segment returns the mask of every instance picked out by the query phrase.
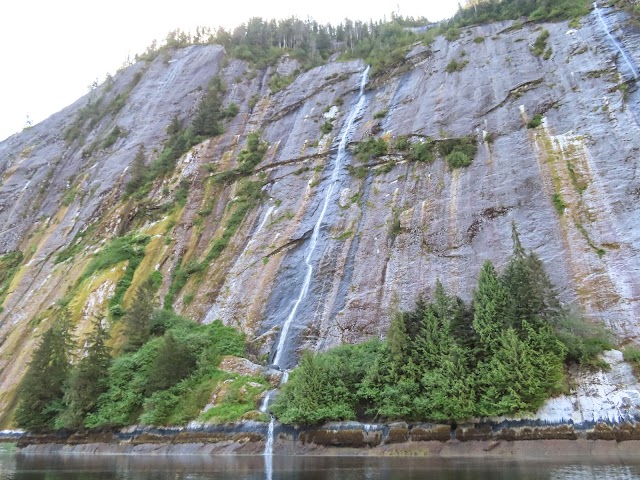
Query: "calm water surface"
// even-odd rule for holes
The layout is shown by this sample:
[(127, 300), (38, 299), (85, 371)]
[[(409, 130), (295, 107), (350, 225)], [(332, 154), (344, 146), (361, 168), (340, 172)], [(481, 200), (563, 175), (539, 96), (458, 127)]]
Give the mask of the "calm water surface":
[(640, 479), (640, 455), (638, 461), (591, 461), (585, 458), (556, 461), (512, 461), (496, 459), (478, 460), (451, 460), (411, 458), (321, 457), (274, 457), (271, 475), (266, 472), (264, 458), (255, 456), (235, 457), (185, 456), (179, 457), (113, 455), (109, 456), (75, 456), (23, 455), (8, 453), (0, 453), (0, 479), (5, 480), (94, 480), (114, 479), (165, 480), (235, 479), (242, 480), (257, 479), (288, 480), (298, 479), (313, 480), (351, 480), (360, 479), (375, 480), (426, 479), (435, 480), (542, 479), (565, 480)]

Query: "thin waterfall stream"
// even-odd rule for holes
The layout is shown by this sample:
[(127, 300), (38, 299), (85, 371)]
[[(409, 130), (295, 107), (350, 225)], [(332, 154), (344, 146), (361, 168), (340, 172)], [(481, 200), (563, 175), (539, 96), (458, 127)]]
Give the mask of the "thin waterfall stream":
[(624, 49), (620, 42), (612, 35), (608, 25), (605, 21), (598, 6), (597, 2), (593, 3), (594, 10), (593, 10), (599, 21), (603, 27), (608, 37), (616, 48), (624, 60), (632, 74), (635, 80), (637, 80), (639, 76), (638, 72), (633, 63), (633, 62)]
[(348, 139), (350, 135), (355, 121), (360, 115), (365, 102), (364, 90), (368, 76), (369, 67), (367, 67), (362, 76), (358, 100), (351, 112), (349, 116), (340, 141), (330, 180), (330, 184), (326, 192), (321, 211), (315, 224), (310, 241), (305, 254), (304, 259), (306, 266), (306, 274), (297, 298), (288, 316), (283, 325), (276, 348), (276, 353), (273, 362), (275, 366), (282, 367), (282, 358), (284, 347), (287, 342), (290, 328), (300, 305), (307, 294), (313, 273), (313, 266), (312, 259), (318, 242), (319, 232), (326, 214), (328, 206), (333, 197), (333, 194), (338, 182), (340, 171), (343, 165)]
[[(362, 113), (366, 101), (365, 88), (368, 78), (369, 66), (367, 66), (361, 78), (358, 98), (349, 115), (340, 140), (328, 187), (325, 194), (320, 213), (314, 226), (310, 241), (304, 256), (304, 261), (306, 265), (306, 273), (297, 298), (282, 327), (276, 347), (276, 352), (272, 364), (280, 368), (285, 367), (282, 363), (284, 347), (288, 340), (291, 325), (295, 318), (299, 307), (306, 296), (313, 276), (313, 255), (316, 249), (320, 232), (329, 204), (332, 200), (340, 177), (340, 172), (346, 157), (347, 145), (355, 123)], [(275, 420), (272, 415), (267, 432), (267, 438), (264, 452), (266, 477), (268, 480), (272, 479), (272, 463)], [(276, 390), (270, 390), (265, 397), (259, 410), (266, 413), (275, 394)], [(289, 373), (285, 370), (279, 385), (286, 383)]]

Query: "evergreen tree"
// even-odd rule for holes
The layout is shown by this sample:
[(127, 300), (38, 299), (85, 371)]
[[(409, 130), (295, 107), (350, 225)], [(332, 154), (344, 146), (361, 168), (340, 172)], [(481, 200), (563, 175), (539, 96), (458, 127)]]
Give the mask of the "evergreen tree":
[(103, 319), (98, 318), (94, 321), (93, 330), (86, 340), (86, 355), (71, 370), (67, 387), (64, 398), (66, 408), (59, 421), (58, 426), (70, 428), (83, 428), (87, 414), (94, 413), (97, 409), (99, 396), (108, 390), (108, 371), (111, 361), (109, 351), (105, 343), (109, 337), (102, 324)]
[(415, 341), (415, 350), (418, 355), (418, 363), (423, 371), (434, 369), (438, 367), (451, 348), (450, 325), (451, 320), (454, 315), (453, 304), (450, 297), (447, 296), (442, 283), (438, 280), (436, 284), (433, 302), (422, 307), (422, 315), (419, 334)]
[(391, 374), (396, 378), (408, 369), (412, 370), (410, 355), (410, 350), (411, 342), (406, 330), (405, 315), (401, 312), (397, 312), (393, 315), (387, 335), (389, 359), (391, 370)]
[(188, 345), (177, 340), (173, 334), (170, 332), (164, 336), (164, 341), (158, 350), (158, 354), (151, 366), (148, 377), (148, 381), (145, 393), (150, 394), (156, 391), (169, 388), (176, 384), (181, 380), (191, 374), (196, 369), (196, 359)]
[(471, 354), (468, 349), (452, 343), (448, 352), (441, 359), (440, 365), (432, 370), (425, 371), (421, 379), (421, 383), (424, 395), (416, 400), (416, 410), (420, 418), (441, 421), (449, 421), (469, 418), (476, 414), (476, 392), (475, 377), (471, 372), (469, 367)]
[(64, 385), (70, 368), (69, 355), (72, 343), (69, 331), (68, 314), (65, 309), (61, 314), (50, 329), (45, 332), (39, 345), (33, 356), (19, 390), (20, 401), (16, 410), (15, 419), (17, 426), (33, 431), (39, 431), (53, 428), (56, 416), (61, 412), (63, 407)]
[(478, 410), (483, 415), (491, 416), (500, 415), (521, 411), (533, 411), (540, 407), (550, 394), (559, 391), (563, 378), (563, 371), (564, 348), (553, 334), (549, 328), (536, 329), (525, 322), (523, 326), (524, 338), (520, 337), (514, 328), (507, 328), (499, 337), (496, 350), (493, 356), (478, 366), (481, 393), (478, 403)]
[(479, 353), (481, 357), (489, 355), (497, 349), (498, 339), (503, 331), (511, 325), (510, 312), (511, 299), (508, 291), (498, 276), (491, 262), (486, 261), (480, 272), (477, 289), (474, 293), (473, 307), (474, 311), (473, 326), (479, 340)]
[(558, 315), (560, 306), (555, 290), (545, 271), (544, 266), (537, 255), (532, 252), (527, 255), (522, 247), (516, 227), (514, 222), (512, 228), (512, 235), (514, 246), (513, 254), (501, 278), (511, 297), (511, 303), (509, 309), (509, 317), (513, 319), (515, 328), (521, 330), (523, 321), (531, 323), (536, 322), (547, 321), (552, 317)]
[(130, 177), (128, 183), (126, 184), (125, 191), (127, 194), (131, 194), (138, 190), (144, 183), (146, 178), (145, 153), (144, 145), (140, 144), (140, 145), (130, 167)]
[(131, 305), (123, 317), (125, 338), (126, 337), (125, 351), (134, 351), (141, 347), (150, 337), (151, 331), (152, 316), (155, 308), (155, 288), (152, 280), (148, 279), (137, 290)]
[(450, 333), (457, 344), (466, 349), (473, 352), (477, 345), (477, 338), (473, 326), (473, 311), (462, 299), (456, 296), (452, 301), (453, 303), (454, 314), (450, 322)]

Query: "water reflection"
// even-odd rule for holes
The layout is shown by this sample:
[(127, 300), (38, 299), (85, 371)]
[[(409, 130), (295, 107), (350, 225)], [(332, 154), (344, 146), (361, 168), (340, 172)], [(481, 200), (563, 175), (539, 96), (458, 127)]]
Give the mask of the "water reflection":
[(600, 466), (584, 465), (567, 465), (569, 466), (559, 467), (554, 470), (550, 478), (553, 480), (590, 480), (609, 479), (614, 480), (635, 479), (640, 478), (640, 470), (637, 466), (633, 467), (625, 465), (604, 465)]
[[(594, 462), (584, 458), (557, 462), (539, 461), (511, 461), (492, 458), (483, 460), (407, 458), (343, 457), (285, 457), (273, 456), (272, 480), (354, 480), (358, 479), (381, 480), (410, 480), (427, 478), (431, 480), (510, 480), (514, 479), (531, 480), (575, 480), (604, 479), (621, 480), (640, 479), (640, 460), (626, 461)], [(213, 479), (264, 480), (266, 476), (264, 458), (260, 456), (217, 457), (209, 456), (136, 456), (114, 455), (109, 456), (27, 455), (0, 454), (0, 479), (5, 480), (104, 480), (108, 479), (129, 480), (190, 480)]]

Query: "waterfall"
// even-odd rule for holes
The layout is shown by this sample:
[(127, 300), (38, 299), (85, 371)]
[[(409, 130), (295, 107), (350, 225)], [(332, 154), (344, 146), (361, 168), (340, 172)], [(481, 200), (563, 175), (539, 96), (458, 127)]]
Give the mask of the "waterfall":
[(594, 12), (605, 31), (608, 37), (621, 55), (635, 79), (637, 80), (639, 76), (637, 70), (634, 65), (632, 60), (627, 54), (624, 49), (621, 43), (612, 35), (608, 26), (603, 17), (599, 8), (598, 7), (597, 2), (593, 2)]
[(263, 456), (264, 456), (266, 480), (272, 480), (273, 468), (272, 462), (273, 460), (273, 452), (274, 432), (274, 428), (275, 420), (272, 416), (268, 428), (267, 439)]
[[(282, 353), (287, 340), (290, 327), (301, 303), (307, 294), (312, 277), (313, 271), (312, 258), (318, 242), (319, 234), (328, 207), (338, 183), (340, 171), (346, 156), (346, 147), (355, 122), (361, 114), (365, 103), (365, 97), (364, 90), (367, 82), (369, 67), (367, 66), (361, 79), (358, 99), (348, 118), (341, 137), (328, 188), (326, 192), (320, 213), (314, 227), (310, 242), (304, 256), (306, 267), (306, 274), (297, 298), (282, 328), (277, 345), (273, 364), (282, 368)], [(272, 415), (268, 428), (264, 454), (266, 480), (272, 480), (273, 468), (272, 462), (274, 438), (275, 420)], [(276, 390), (271, 390), (265, 396), (260, 407), (261, 412), (266, 413)], [(280, 385), (286, 383), (289, 371), (284, 369)]]
[(318, 242), (319, 233), (329, 204), (332, 199), (335, 190), (339, 179), (339, 174), (345, 158), (347, 143), (355, 121), (361, 115), (365, 102), (365, 96), (364, 91), (368, 77), (369, 67), (367, 67), (364, 72), (360, 84), (359, 97), (349, 116), (340, 141), (330, 180), (329, 186), (326, 192), (321, 211), (315, 224), (309, 245), (305, 254), (304, 259), (306, 266), (306, 273), (297, 298), (289, 314), (282, 327), (276, 349), (276, 354), (273, 363), (277, 366), (281, 367), (282, 358), (284, 347), (287, 342), (289, 330), (301, 303), (307, 294), (313, 273), (312, 258)]

